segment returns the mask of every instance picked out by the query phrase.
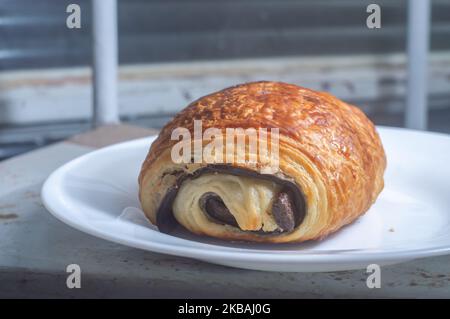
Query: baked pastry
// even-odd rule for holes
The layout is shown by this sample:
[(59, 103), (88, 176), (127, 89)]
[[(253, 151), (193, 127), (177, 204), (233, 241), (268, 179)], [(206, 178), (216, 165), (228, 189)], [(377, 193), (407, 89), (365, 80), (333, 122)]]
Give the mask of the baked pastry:
[[(291, 84), (261, 81), (234, 86), (198, 99), (176, 115), (162, 130), (152, 145), (142, 167), (139, 178), (139, 197), (146, 216), (163, 232), (170, 233), (178, 223), (193, 233), (229, 240), (281, 243), (321, 239), (352, 222), (367, 211), (383, 188), (383, 175), (386, 165), (385, 154), (379, 137), (372, 122), (356, 107), (348, 104), (327, 93), (319, 92)], [(221, 152), (229, 154), (226, 133), (229, 128), (255, 129), (265, 133), (256, 135), (258, 146), (267, 144), (267, 138), (279, 142), (270, 146), (277, 151), (277, 165), (272, 165), (270, 152), (256, 154), (255, 149), (246, 144), (240, 151), (247, 159), (251, 157), (257, 161), (240, 161), (227, 162), (217, 161)], [(205, 160), (205, 154), (189, 154), (187, 162), (173, 161), (174, 148), (181, 146), (179, 137), (174, 139), (174, 131), (178, 128), (184, 128), (185, 135), (192, 137), (182, 144), (190, 149), (200, 145), (204, 149), (213, 141), (226, 141), (223, 148), (216, 148), (212, 160)], [(233, 160), (239, 155), (239, 149), (230, 147)], [(201, 120), (200, 138), (195, 129), (197, 124), (195, 120)], [(205, 140), (205, 134), (213, 128), (216, 134)]]

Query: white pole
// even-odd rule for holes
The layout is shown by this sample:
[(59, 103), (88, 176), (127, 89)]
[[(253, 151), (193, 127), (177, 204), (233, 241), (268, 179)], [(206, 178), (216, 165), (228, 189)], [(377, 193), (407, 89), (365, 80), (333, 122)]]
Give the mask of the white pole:
[(414, 129), (425, 130), (427, 127), (427, 92), (428, 76), (427, 61), (429, 45), (430, 13), (430, 0), (410, 0), (408, 3), (408, 36), (407, 40), (408, 60), (408, 73), (407, 96), (405, 120), (406, 127)]
[(94, 113), (94, 125), (99, 126), (105, 124), (119, 123), (119, 117), (117, 97), (117, 67), (118, 63), (117, 30), (117, 0), (92, 0), (93, 6), (93, 91)]

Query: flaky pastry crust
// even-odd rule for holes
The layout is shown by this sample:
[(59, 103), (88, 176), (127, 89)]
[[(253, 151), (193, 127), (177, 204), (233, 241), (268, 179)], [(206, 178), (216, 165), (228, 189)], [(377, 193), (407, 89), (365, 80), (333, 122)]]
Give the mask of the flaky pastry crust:
[[(145, 214), (153, 223), (158, 224), (158, 210), (168, 193), (180, 188), (180, 175), (192, 174), (209, 164), (205, 163), (175, 164), (171, 158), (171, 148), (177, 141), (171, 140), (172, 131), (178, 127), (185, 127), (193, 134), (194, 119), (201, 119), (203, 131), (209, 128), (278, 128), (280, 133), (279, 148), (279, 171), (272, 175), (293, 182), (301, 192), (305, 203), (304, 219), (292, 231), (269, 234), (241, 230), (237, 227), (220, 224), (200, 216), (190, 216), (190, 211), (182, 212), (186, 218), (176, 218), (177, 222), (196, 234), (211, 236), (229, 240), (241, 240), (278, 243), (303, 241), (323, 238), (355, 220), (369, 209), (383, 188), (383, 176), (386, 165), (386, 157), (379, 137), (373, 124), (360, 109), (342, 101), (328, 93), (318, 92), (292, 84), (262, 81), (234, 86), (198, 99), (176, 115), (162, 130), (153, 144), (142, 166), (139, 178), (139, 197)], [(255, 171), (259, 169), (245, 164), (232, 164), (233, 166)]]

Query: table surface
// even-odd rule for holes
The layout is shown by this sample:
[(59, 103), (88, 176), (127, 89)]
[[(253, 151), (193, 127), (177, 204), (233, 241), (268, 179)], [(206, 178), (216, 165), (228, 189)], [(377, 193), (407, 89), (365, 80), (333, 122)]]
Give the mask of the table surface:
[[(103, 146), (122, 141), (155, 134), (154, 130), (122, 125), (102, 127), (75, 137), (5, 161), (0, 162), (0, 297), (76, 298), (81, 297), (107, 298), (114, 297), (150, 297), (209, 298), (214, 297), (251, 298), (450, 298), (450, 256), (428, 258), (381, 268), (381, 288), (369, 289), (366, 284), (368, 274), (363, 270), (322, 273), (282, 273), (245, 270), (214, 265), (199, 261), (149, 252), (116, 244), (86, 234), (71, 228), (50, 215), (43, 206), (40, 199), (40, 190), (43, 182), (52, 171), (69, 160)], [(70, 264), (79, 264), (81, 269), (81, 289), (69, 289), (66, 285), (67, 274), (66, 267)]]

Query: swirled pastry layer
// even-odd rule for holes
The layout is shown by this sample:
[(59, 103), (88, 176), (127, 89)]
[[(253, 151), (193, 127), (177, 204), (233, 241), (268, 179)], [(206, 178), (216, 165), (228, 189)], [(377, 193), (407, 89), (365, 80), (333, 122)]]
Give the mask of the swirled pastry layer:
[(275, 183), (248, 177), (244, 177), (225, 174), (203, 174), (202, 176), (184, 183), (181, 187), (173, 204), (173, 211), (176, 219), (183, 224), (190, 224), (191, 228), (197, 228), (200, 233), (203, 225), (212, 223), (227, 224), (238, 228), (245, 231), (256, 231), (261, 230), (269, 232), (276, 230), (278, 227), (271, 214), (272, 200), (278, 192), (278, 188)]
[[(294, 85), (276, 82), (256, 82), (236, 86), (211, 94), (192, 103), (165, 126), (152, 146), (142, 167), (139, 179), (141, 204), (146, 216), (164, 232), (170, 232), (177, 223), (194, 233), (232, 240), (243, 240), (265, 242), (298, 242), (325, 237), (354, 220), (367, 211), (383, 188), (383, 176), (386, 160), (381, 142), (373, 124), (360, 110), (326, 93), (317, 92)], [(204, 162), (175, 163), (171, 156), (171, 149), (178, 142), (171, 139), (172, 131), (178, 127), (187, 128), (194, 136), (194, 120), (202, 120), (202, 131), (216, 127), (225, 135), (225, 128), (279, 128), (279, 150), (278, 169), (269, 174), (265, 172), (266, 161), (259, 158), (255, 166), (248, 163), (216, 163)], [(252, 155), (252, 149), (244, 148), (245, 155)]]

